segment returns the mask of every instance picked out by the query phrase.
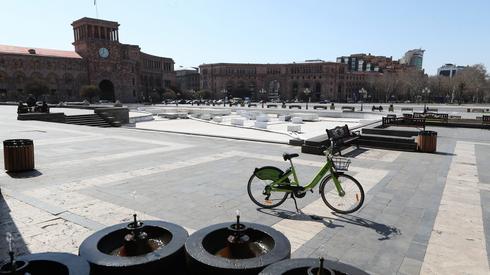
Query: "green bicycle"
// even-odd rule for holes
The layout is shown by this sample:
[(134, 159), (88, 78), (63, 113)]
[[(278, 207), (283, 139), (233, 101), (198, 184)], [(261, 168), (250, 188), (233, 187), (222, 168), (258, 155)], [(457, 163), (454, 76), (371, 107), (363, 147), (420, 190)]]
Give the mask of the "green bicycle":
[(350, 160), (338, 157), (333, 157), (330, 149), (325, 151), (327, 161), (310, 183), (304, 186), (300, 185), (295, 169), (292, 162), (292, 158), (300, 156), (297, 154), (283, 154), (284, 161), (289, 161), (291, 166), (284, 172), (279, 168), (271, 166), (267, 166), (255, 169), (249, 180), (247, 188), (249, 197), (257, 205), (263, 208), (273, 208), (279, 206), (287, 199), (289, 194), (294, 201), (297, 211), (299, 212), (295, 198), (303, 198), (309, 190), (313, 193), (313, 188), (320, 183), (319, 192), (324, 202), (329, 208), (338, 213), (345, 214), (351, 213), (357, 211), (362, 205), (364, 201), (364, 192), (360, 183), (353, 177), (343, 173), (349, 168)]

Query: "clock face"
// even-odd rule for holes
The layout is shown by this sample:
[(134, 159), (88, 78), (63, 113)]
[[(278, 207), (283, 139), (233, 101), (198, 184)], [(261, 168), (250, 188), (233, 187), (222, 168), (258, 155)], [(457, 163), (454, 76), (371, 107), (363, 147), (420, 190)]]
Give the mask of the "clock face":
[(109, 50), (106, 48), (100, 48), (99, 51), (99, 56), (103, 58), (107, 58), (109, 55)]

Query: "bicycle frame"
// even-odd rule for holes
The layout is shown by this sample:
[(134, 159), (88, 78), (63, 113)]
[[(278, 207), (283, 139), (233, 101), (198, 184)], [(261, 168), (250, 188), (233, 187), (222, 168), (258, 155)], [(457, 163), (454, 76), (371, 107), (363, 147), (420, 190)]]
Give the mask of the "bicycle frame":
[[(327, 161), (323, 167), (318, 171), (316, 176), (312, 179), (310, 183), (304, 186), (303, 185), (304, 191), (308, 191), (313, 189), (323, 178), (329, 171), (339, 196), (343, 196), (345, 193), (337, 177), (336, 176), (336, 172), (334, 168), (333, 163), (330, 157), (327, 157)], [(292, 160), (290, 160), (291, 168), (286, 171), (279, 179), (270, 184), (271, 188), (271, 191), (282, 192), (289, 192), (293, 191), (289, 189), (283, 189), (280, 185), (292, 174), (294, 180), (287, 185), (300, 186)]]

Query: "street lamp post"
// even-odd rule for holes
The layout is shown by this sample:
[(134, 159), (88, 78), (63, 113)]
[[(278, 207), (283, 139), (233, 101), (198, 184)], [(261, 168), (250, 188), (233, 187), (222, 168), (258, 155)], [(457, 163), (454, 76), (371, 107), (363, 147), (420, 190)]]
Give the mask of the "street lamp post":
[(224, 90), (221, 90), (221, 92), (223, 95), (223, 107), (226, 107), (226, 98), (228, 91), (226, 89), (222, 89)]
[(361, 111), (363, 111), (363, 101), (366, 99), (368, 91), (363, 88), (362, 87), (360, 91), (359, 89), (359, 94), (361, 97), (362, 98), (361, 103)]
[(425, 98), (424, 103), (424, 113), (428, 112), (427, 111), (427, 102), (430, 95), (431, 91), (428, 87), (425, 87), (421, 92), (424, 98)]
[(264, 96), (267, 92), (266, 90), (262, 88), (262, 89), (259, 90), (259, 92), (261, 95), (262, 101), (261, 99), (262, 103), (262, 108), (264, 108)]
[(308, 100), (306, 103), (306, 110), (308, 110), (308, 103), (309, 103), (311, 99), (310, 94), (311, 94), (311, 90), (308, 89), (310, 88), (305, 88), (304, 91), (303, 91), (306, 96), (307, 96)]
[(178, 107), (179, 99), (179, 98), (181, 94), (178, 92), (176, 94), (176, 107)]

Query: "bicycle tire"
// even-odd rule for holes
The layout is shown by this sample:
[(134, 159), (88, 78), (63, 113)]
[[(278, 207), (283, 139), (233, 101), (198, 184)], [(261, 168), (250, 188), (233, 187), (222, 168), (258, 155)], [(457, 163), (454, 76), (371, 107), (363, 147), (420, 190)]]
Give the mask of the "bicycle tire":
[(352, 191), (343, 189), (350, 198), (353, 194), (357, 202), (354, 207), (347, 210), (340, 209), (333, 205), (339, 205), (329, 201), (326, 196), (325, 191), (325, 187), (329, 181), (332, 181), (331, 185), (334, 186), (333, 193), (337, 194), (338, 197), (340, 197), (336, 192), (334, 183), (331, 174), (323, 180), (319, 188), (320, 194), (325, 204), (332, 210), (337, 213), (344, 214), (349, 214), (354, 212), (361, 208), (363, 204), (365, 196), (364, 191), (360, 183), (353, 177), (349, 175), (343, 174), (336, 174), (337, 178), (340, 179), (341, 185), (344, 185), (345, 181), (342, 180), (342, 178), (347, 178), (353, 183), (357, 190), (352, 190), (355, 192), (350, 192)]
[[(268, 180), (272, 182), (273, 181), (277, 179), (277, 178), (264, 179), (260, 179), (255, 175), (259, 171), (264, 171), (265, 169), (269, 169), (273, 170), (273, 172), (279, 175), (280, 175), (284, 174), (282, 170), (276, 167), (270, 166), (268, 166), (260, 168), (258, 170), (254, 171), (253, 175), (250, 178), (247, 185), (247, 191), (250, 198), (255, 204), (263, 208), (271, 209), (280, 205), (286, 200), (289, 193), (284, 191), (284, 195), (281, 199), (280, 195), (276, 203), (270, 204), (264, 204), (259, 201), (252, 193), (252, 189), (253, 189), (252, 185), (254, 181), (254, 179), (258, 179), (259, 181)], [(289, 183), (289, 179), (287, 179), (283, 182)], [(275, 193), (281, 193), (279, 192), (272, 192)], [(265, 199), (265, 195), (262, 195), (264, 198)]]

